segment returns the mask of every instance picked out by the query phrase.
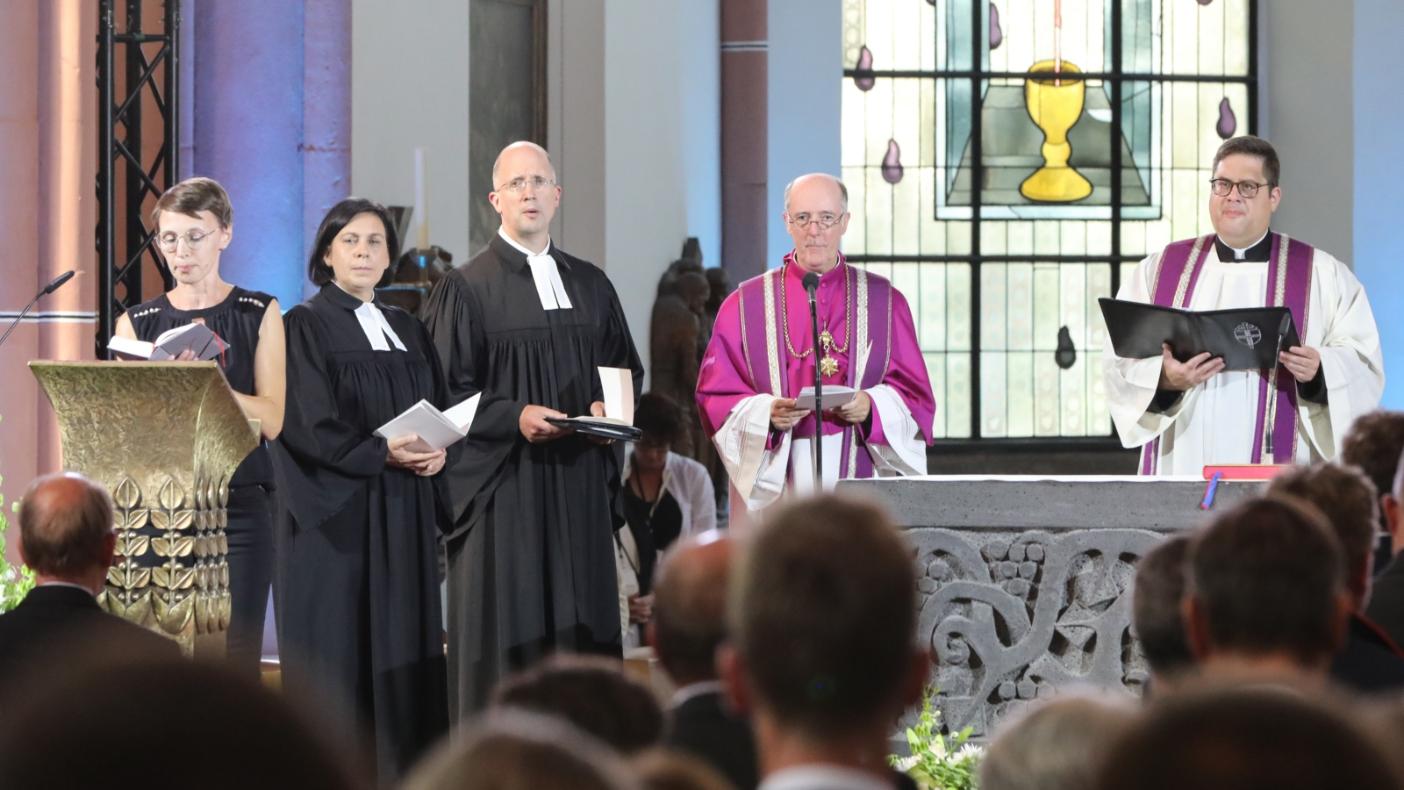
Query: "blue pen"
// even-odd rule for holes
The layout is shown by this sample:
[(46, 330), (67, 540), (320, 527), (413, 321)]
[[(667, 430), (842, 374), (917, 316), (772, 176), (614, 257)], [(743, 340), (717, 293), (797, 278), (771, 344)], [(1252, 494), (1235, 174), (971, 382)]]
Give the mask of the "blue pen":
[(1215, 472), (1211, 477), (1207, 485), (1204, 497), (1199, 506), (1201, 510), (1207, 510), (1212, 508), (1218, 484), (1223, 476), (1223, 472)]

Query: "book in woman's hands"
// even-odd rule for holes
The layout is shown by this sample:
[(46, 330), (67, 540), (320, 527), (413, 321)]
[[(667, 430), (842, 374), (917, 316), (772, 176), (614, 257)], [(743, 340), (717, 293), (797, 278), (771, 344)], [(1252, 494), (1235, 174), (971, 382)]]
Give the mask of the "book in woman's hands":
[(464, 438), (468, 432), (475, 415), (481, 395), (479, 393), (442, 412), (424, 399), (420, 401), (376, 430), (375, 435), (388, 439), (413, 434), (419, 438), (407, 446), (408, 450), (419, 452), (433, 452), (444, 448)]
[(1280, 352), (1301, 344), (1290, 311), (1287, 307), (1242, 308), (1194, 311), (1101, 297), (1099, 301), (1116, 357), (1138, 359), (1162, 356), (1162, 343), (1170, 344), (1174, 358), (1183, 362), (1203, 352), (1224, 359), (1226, 370), (1272, 369)]
[(153, 342), (134, 340), (118, 336), (112, 337), (108, 343), (108, 351), (118, 358), (140, 360), (172, 360), (188, 349), (196, 360), (209, 360), (218, 356), (229, 348), (229, 344), (203, 324), (194, 322), (162, 332)]

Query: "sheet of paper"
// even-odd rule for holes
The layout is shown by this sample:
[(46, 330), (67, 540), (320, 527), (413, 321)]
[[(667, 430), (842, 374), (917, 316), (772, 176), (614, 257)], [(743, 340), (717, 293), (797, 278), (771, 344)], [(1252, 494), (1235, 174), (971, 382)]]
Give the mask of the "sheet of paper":
[[(844, 386), (836, 385), (832, 386), (824, 386), (822, 394), (822, 410), (826, 411), (846, 404), (855, 397), (856, 391), (852, 388)], [(796, 398), (798, 408), (813, 410), (815, 406), (815, 392), (813, 387), (805, 387)]]
[(629, 369), (600, 366), (598, 370), (603, 389), (606, 417), (626, 425), (632, 425), (634, 416), (634, 395), (632, 383), (632, 373)]

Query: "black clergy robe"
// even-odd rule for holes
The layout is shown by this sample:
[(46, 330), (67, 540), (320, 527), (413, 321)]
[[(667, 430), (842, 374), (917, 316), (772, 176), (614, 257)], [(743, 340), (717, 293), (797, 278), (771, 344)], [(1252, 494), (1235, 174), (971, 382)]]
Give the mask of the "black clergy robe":
[(555, 650), (619, 653), (621, 636), (612, 531), (623, 523), (620, 476), (622, 447), (597, 445), (576, 434), (534, 445), (520, 434), (518, 418), (526, 404), (548, 406), (572, 416), (588, 414), (590, 403), (603, 399), (597, 366), (631, 368), (636, 398), (644, 374), (614, 287), (600, 268), (551, 247), (571, 309), (544, 310), (525, 256), (498, 235), (485, 250), (438, 282), (421, 312), (435, 344), (453, 403), (479, 392), (483, 394), (468, 436), (444, 472), (450, 493), (452, 527), (447, 533), (450, 715), (459, 721), (482, 707), (497, 679)]
[(400, 776), (447, 727), (446, 685), (438, 578), (435, 480), (386, 465), (387, 441), (372, 434), (381, 425), (421, 399), (446, 407), (443, 379), (428, 335), (415, 316), (376, 301), (407, 350), (373, 350), (353, 311), (363, 302), (330, 283), (316, 296), (286, 313), (287, 387), (285, 419), (276, 454), (287, 511), (279, 520), (277, 550), (277, 603), (284, 686), (290, 694), (311, 696), (340, 721), (356, 721), (375, 741), (374, 757), (383, 783)]

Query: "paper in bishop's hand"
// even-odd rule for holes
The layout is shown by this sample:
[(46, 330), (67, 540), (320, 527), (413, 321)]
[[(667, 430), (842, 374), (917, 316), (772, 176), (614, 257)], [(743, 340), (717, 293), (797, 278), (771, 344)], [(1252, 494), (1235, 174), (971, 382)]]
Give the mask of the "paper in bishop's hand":
[(425, 400), (420, 401), (376, 430), (375, 435), (388, 439), (414, 434), (420, 438), (407, 446), (408, 450), (418, 452), (433, 452), (444, 448), (464, 438), (468, 433), (482, 393), (478, 393), (445, 411), (441, 411)]
[[(825, 385), (822, 391), (822, 411), (826, 411), (843, 406), (852, 400), (857, 392), (853, 388), (838, 385), (830, 386)], [(805, 387), (796, 398), (796, 408), (801, 409), (813, 410), (816, 404), (814, 387)]]
[(1170, 343), (1174, 357), (1183, 362), (1205, 351), (1224, 360), (1226, 370), (1270, 369), (1276, 364), (1279, 346), (1284, 351), (1301, 344), (1288, 307), (1239, 308), (1201, 311), (1184, 310), (1137, 302), (1104, 298), (1099, 301), (1113, 349), (1118, 357), (1138, 359), (1162, 356), (1162, 343)]

